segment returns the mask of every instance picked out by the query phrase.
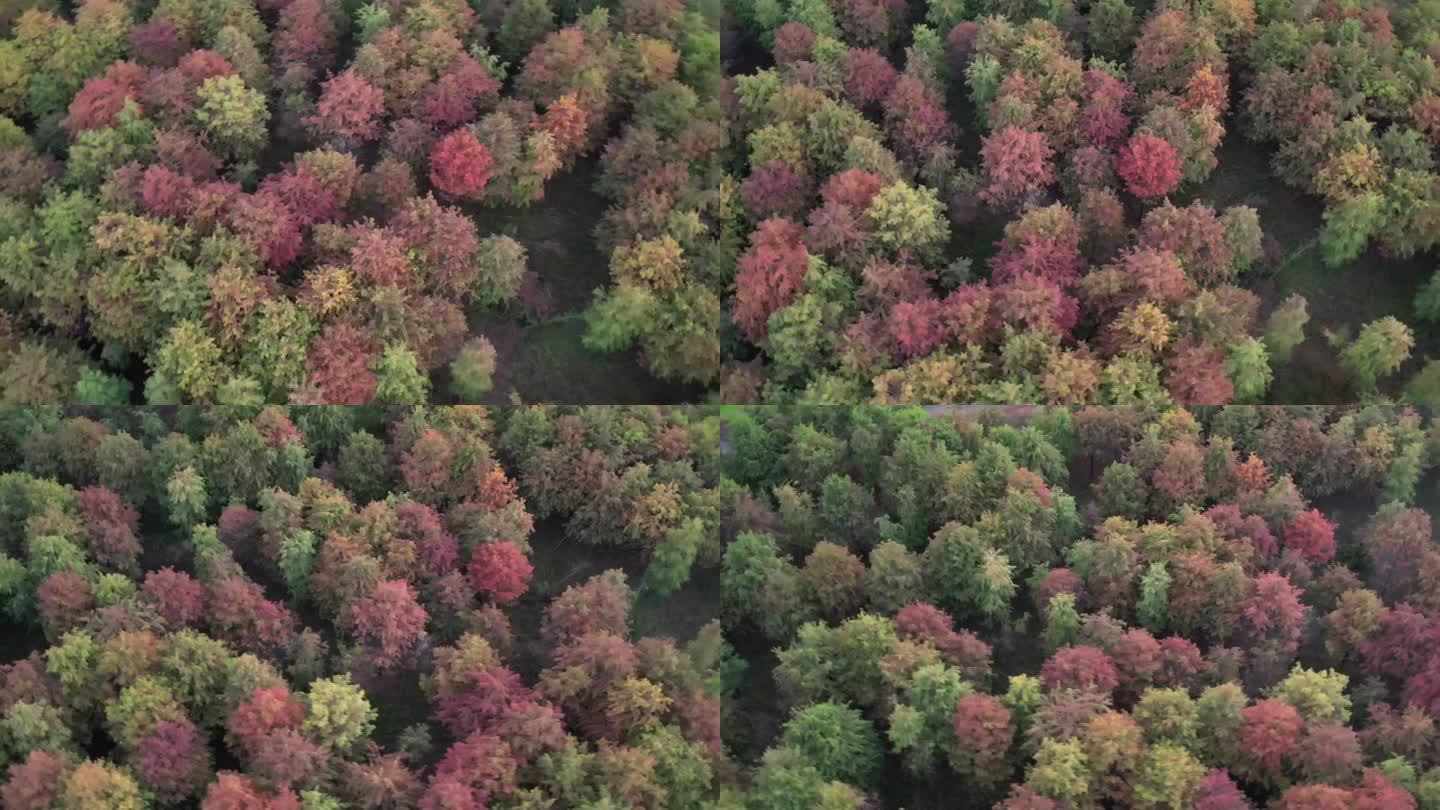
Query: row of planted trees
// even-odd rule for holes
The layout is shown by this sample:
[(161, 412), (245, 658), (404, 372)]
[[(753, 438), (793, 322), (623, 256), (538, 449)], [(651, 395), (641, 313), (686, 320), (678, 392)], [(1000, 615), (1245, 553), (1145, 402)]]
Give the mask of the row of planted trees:
[[(323, 407), (183, 410), (9, 410), (2, 417), (0, 587), (12, 660), (0, 667), (0, 803), (7, 808), (278, 808), (697, 807), (731, 771), (719, 737), (719, 626), (704, 615), (655, 620), (653, 601), (683, 589), (718, 559), (717, 417), (695, 410), (650, 408), (377, 410)], [(591, 552), (577, 556), (556, 534)]]

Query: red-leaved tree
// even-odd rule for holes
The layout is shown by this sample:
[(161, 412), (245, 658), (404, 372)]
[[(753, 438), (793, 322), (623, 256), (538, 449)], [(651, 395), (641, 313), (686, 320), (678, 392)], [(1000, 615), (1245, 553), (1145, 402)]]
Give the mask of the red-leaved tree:
[(502, 604), (512, 602), (526, 591), (534, 569), (522, 550), (514, 542), (502, 541), (477, 545), (474, 549), (466, 570), (468, 580), (477, 590), (487, 594), (496, 602)]
[(1311, 562), (1323, 562), (1332, 558), (1336, 552), (1335, 525), (1316, 509), (1311, 509), (1300, 513), (1284, 526), (1283, 532), (1284, 548), (1296, 550)]
[(352, 629), (365, 648), (371, 661), (380, 669), (388, 669), (398, 665), (404, 656), (424, 634), (428, 615), (407, 582), (400, 580), (389, 580), (378, 584), (366, 595), (350, 606), (349, 613)]
[(774, 311), (792, 302), (800, 293), (804, 277), (809, 267), (809, 259), (801, 240), (801, 227), (790, 220), (772, 217), (761, 222), (751, 236), (751, 245), (740, 258), (735, 283), (735, 297), (731, 318), (748, 339), (759, 342), (766, 336), (768, 318)]
[(430, 152), (430, 168), (429, 179), (436, 189), (452, 197), (467, 197), (483, 189), (491, 177), (494, 162), (489, 151), (467, 127), (450, 133), (435, 143)]
[(1124, 181), (1130, 193), (1142, 199), (1155, 199), (1171, 193), (1178, 185), (1182, 175), (1181, 163), (1176, 149), (1162, 138), (1145, 131), (1140, 131), (1133, 134), (1127, 143), (1121, 146), (1115, 160), (1115, 170)]

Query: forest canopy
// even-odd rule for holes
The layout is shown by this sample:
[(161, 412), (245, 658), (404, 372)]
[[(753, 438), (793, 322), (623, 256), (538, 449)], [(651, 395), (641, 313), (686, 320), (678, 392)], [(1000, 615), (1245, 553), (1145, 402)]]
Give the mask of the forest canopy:
[[(250, 407), (272, 402), (421, 404), (519, 393), (534, 401), (557, 389), (543, 375), (589, 375), (576, 398), (603, 402), (606, 372), (626, 368), (629, 395), (674, 402), (718, 375), (719, 283), (731, 258), (728, 213), (713, 187), (725, 138), (718, 101), (718, 8), (704, 2), (628, 0), (610, 5), (449, 0), (17, 0), (0, 9), (0, 394), (2, 402), (213, 403)], [(560, 368), (546, 367), (538, 342), (564, 335)], [(560, 202), (545, 198), (554, 184), (563, 187)], [(625, 351), (617, 366), (599, 353)]]
[(722, 793), (721, 807), (755, 810), (786, 808), (952, 807), (1037, 808), (1432, 808), (1440, 801), (1440, 760), (1436, 760), (1435, 576), (1440, 559), (1433, 533), (1440, 421), (1393, 407), (1074, 408), (853, 406), (729, 408), (720, 618), (744, 666), (725, 682), (722, 726), (725, 743), (749, 774), (745, 787)]
[(332, 407), (179, 409), (0, 410), (0, 619), (7, 658), (0, 669), (0, 802), (7, 810), (184, 808), (266, 810), (699, 807), (731, 770), (720, 739), (718, 670), (724, 641), (702, 584), (718, 564), (718, 416), (686, 408), (365, 409)]
[(1115, 405), (1354, 402), (1381, 395), (1434, 406), (1437, 400), (1435, 247), (1440, 244), (1440, 181), (1434, 155), (1440, 140), (1440, 8), (1433, 2), (1238, 0), (1183, 2), (1175, 0), (917, 0), (913, 2), (732, 0), (730, 20), (736, 42), (722, 89), (734, 134), (732, 161), (747, 233), (727, 303), (722, 394), (729, 403), (1027, 403)]

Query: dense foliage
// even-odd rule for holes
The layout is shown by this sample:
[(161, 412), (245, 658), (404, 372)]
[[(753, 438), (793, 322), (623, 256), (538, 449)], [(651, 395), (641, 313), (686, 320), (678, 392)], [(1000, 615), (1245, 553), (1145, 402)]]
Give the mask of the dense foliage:
[(371, 409), (303, 406), (254, 408), (9, 410), (0, 415), (0, 604), (10, 659), (0, 668), (0, 802), (7, 810), (198, 808), (477, 810), (481, 808), (696, 808), (731, 770), (720, 743), (718, 667), (722, 644), (714, 609), (662, 614), (659, 599), (693, 591), (718, 562), (718, 416), (693, 410), (655, 408)]
[[(75, 4), (43, 1), (0, 12), (0, 399), (6, 402), (167, 403), (412, 403), (481, 396), (492, 384), (461, 357), (477, 318), (543, 321), (555, 285), (577, 283), (557, 268), (528, 266), (526, 249), (489, 221), (492, 209), (543, 206), (547, 180), (599, 157), (599, 190), (612, 202), (596, 235), (613, 260), (617, 284), (594, 303), (589, 343), (606, 350), (637, 348), (650, 372), (668, 380), (706, 383), (718, 375), (719, 279), (729, 261), (725, 196), (711, 188), (725, 131), (719, 121), (717, 12), (703, 4), (626, 0), (611, 7), (538, 1), (466, 3), (462, 0), (87, 0)], [(450, 390), (431, 391), (430, 372), (461, 362)], [(567, 223), (566, 237), (591, 240), (582, 224)]]
[[(1366, 296), (1369, 273), (1393, 272), (1389, 263), (1429, 252), (1440, 242), (1440, 179), (1433, 160), (1440, 133), (1440, 7), (1427, 2), (1225, 0), (1218, 2), (919, 0), (915, 2), (734, 0), (734, 24), (745, 48), (725, 81), (740, 189), (749, 230), (729, 297), (723, 394), (731, 402), (1215, 404), (1276, 401), (1313, 389), (1326, 401), (1352, 401), (1382, 391), (1423, 403), (1436, 402), (1440, 366), (1405, 366), (1418, 342), (1407, 321), (1436, 319), (1440, 281), (1412, 312), (1407, 295), (1366, 324), (1339, 307), (1310, 332), (1304, 367), (1330, 377), (1318, 385), (1271, 390), (1305, 336), (1306, 300), (1275, 289), (1308, 292), (1320, 285), (1301, 274), (1354, 273), (1344, 290)], [(1323, 201), (1324, 213), (1283, 252), (1249, 201), (1266, 199), (1268, 178), (1222, 164), (1219, 150), (1227, 137), (1269, 161), (1274, 177)], [(1267, 227), (1310, 215), (1282, 206), (1267, 210)], [(1379, 258), (1352, 265), (1373, 244)]]
[(746, 665), (725, 682), (724, 739), (750, 773), (744, 788), (726, 792), (721, 805), (748, 810), (788, 808), (949, 807), (1042, 808), (1431, 808), (1440, 806), (1440, 761), (1436, 757), (1436, 564), (1432, 517), (1440, 423), (1399, 408), (1016, 408), (954, 407), (933, 415), (915, 407), (761, 407), (729, 411), (721, 614), (727, 636)]

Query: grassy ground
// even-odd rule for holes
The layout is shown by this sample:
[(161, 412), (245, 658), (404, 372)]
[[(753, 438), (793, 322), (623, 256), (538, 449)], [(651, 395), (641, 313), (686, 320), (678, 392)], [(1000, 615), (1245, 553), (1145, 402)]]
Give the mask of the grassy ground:
[[(606, 354), (589, 351), (580, 342), (586, 327), (580, 316), (595, 292), (609, 282), (608, 258), (598, 250), (593, 233), (605, 209), (607, 201), (593, 190), (598, 164), (589, 159), (546, 184), (544, 199), (527, 208), (464, 206), (482, 235), (506, 234), (525, 245), (529, 265), (551, 303), (551, 312), (538, 324), (513, 311), (499, 311), (477, 308), (468, 315), (472, 333), (488, 337), (497, 349), (497, 370), (487, 402), (506, 403), (514, 392), (524, 401), (587, 404), (675, 403), (699, 400), (701, 388), (665, 382), (649, 375), (634, 352)], [(435, 397), (444, 402), (449, 396), (447, 371), (441, 368), (434, 377)]]
[(544, 608), (563, 591), (609, 569), (620, 569), (626, 573), (629, 584), (638, 594), (631, 611), (632, 637), (667, 636), (682, 644), (692, 639), (706, 623), (718, 618), (719, 588), (717, 572), (694, 570), (691, 578), (680, 590), (663, 599), (641, 591), (645, 562), (634, 550), (593, 546), (578, 542), (566, 536), (562, 521), (553, 518), (538, 522), (529, 540), (534, 571), (528, 591), (516, 604), (506, 609), (517, 647), (509, 658), (516, 670), (527, 677), (533, 677), (544, 665), (539, 629)]
[[(1289, 403), (1328, 403), (1354, 401), (1324, 331), (1354, 333), (1367, 322), (1389, 315), (1415, 326), (1412, 299), (1434, 268), (1425, 256), (1404, 261), (1386, 257), (1374, 248), (1342, 268), (1328, 269), (1321, 261), (1316, 237), (1323, 221), (1320, 200), (1280, 183), (1269, 171), (1269, 148), (1246, 141), (1233, 123), (1218, 155), (1219, 164), (1209, 180), (1174, 199), (1177, 204), (1203, 199), (1218, 209), (1242, 203), (1258, 210), (1263, 231), (1280, 244), (1280, 259), (1269, 266), (1258, 266), (1238, 282), (1262, 298), (1262, 317), (1293, 293), (1305, 296), (1311, 317), (1305, 343), (1298, 347), (1289, 362), (1278, 362), (1269, 401)], [(1412, 366), (1417, 367), (1424, 356), (1440, 354), (1440, 339), (1426, 331), (1417, 331), (1417, 348)], [(1395, 377), (1401, 380), (1416, 369), (1408, 367)]]

